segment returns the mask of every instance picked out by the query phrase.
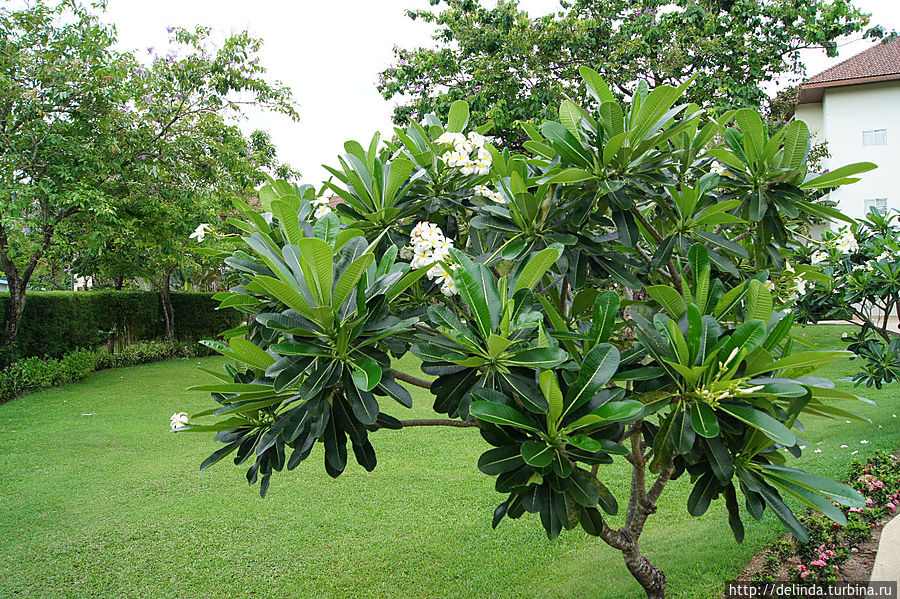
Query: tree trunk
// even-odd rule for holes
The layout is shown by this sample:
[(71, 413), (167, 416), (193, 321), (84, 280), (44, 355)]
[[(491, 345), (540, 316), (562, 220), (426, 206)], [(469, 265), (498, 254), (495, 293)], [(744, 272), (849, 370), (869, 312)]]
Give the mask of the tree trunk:
[(160, 295), (163, 311), (166, 337), (169, 343), (173, 345), (175, 341), (174, 328), (174, 312), (171, 300), (170, 285), (171, 271), (166, 271), (160, 287)]
[(642, 555), (639, 549), (637, 541), (631, 543), (622, 551), (626, 566), (631, 574), (642, 586), (648, 599), (663, 599), (665, 596), (666, 578), (664, 572), (651, 563), (646, 557)]
[(114, 286), (115, 290), (121, 290), (123, 286), (124, 280), (124, 276), (118, 276), (120, 277), (115, 277), (114, 282)]
[(24, 310), (26, 298), (25, 287), (18, 282), (9, 280), (9, 300), (6, 312), (4, 316), (2, 328), (2, 339), (0, 339), (0, 349), (11, 346), (16, 337)]

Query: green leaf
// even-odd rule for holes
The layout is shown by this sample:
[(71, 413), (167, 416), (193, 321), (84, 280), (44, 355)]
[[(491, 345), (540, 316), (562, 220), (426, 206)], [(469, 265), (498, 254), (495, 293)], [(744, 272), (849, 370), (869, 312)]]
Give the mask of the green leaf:
[(520, 428), (534, 432), (539, 432), (533, 422), (526, 416), (514, 408), (505, 405), (487, 401), (475, 401), (470, 405), (469, 410), (470, 414), (483, 421), (505, 426), (511, 426)]
[(589, 335), (593, 340), (594, 344), (607, 342), (612, 334), (615, 326), (615, 321), (619, 306), (619, 298), (615, 291), (605, 291), (597, 295), (594, 303), (593, 316)]
[(362, 389), (358, 384), (356, 375), (359, 373), (353, 372), (353, 385), (348, 384), (345, 380), (345, 394), (355, 417), (361, 424), (369, 426), (375, 424), (379, 413), (379, 405), (374, 395), (367, 390)]
[(758, 429), (764, 433), (772, 440), (787, 447), (793, 446), (797, 441), (796, 436), (783, 424), (775, 419), (767, 413), (757, 409), (729, 403), (720, 403), (719, 409), (745, 423)]
[(521, 289), (532, 289), (541, 279), (546, 271), (559, 259), (560, 251), (555, 248), (546, 248), (539, 252), (529, 260), (521, 271), (513, 291), (513, 295)]
[(641, 402), (633, 400), (626, 400), (622, 401), (611, 402), (603, 405), (592, 412), (569, 425), (564, 429), (569, 430), (575, 430), (604, 422), (623, 421), (630, 421), (639, 417), (643, 411), (644, 406)]
[(340, 276), (335, 286), (331, 303), (334, 308), (340, 308), (346, 300), (368, 267), (374, 260), (374, 255), (370, 253), (366, 253), (352, 262)]
[(604, 343), (595, 346), (585, 355), (578, 376), (569, 388), (566, 395), (564, 408), (560, 417), (562, 417), (581, 406), (589, 400), (607, 384), (618, 368), (620, 360), (620, 355), (617, 349), (610, 344)]
[[(340, 228), (340, 221), (338, 215), (332, 212), (325, 215), (317, 220), (314, 229), (314, 233), (315, 237), (324, 241), (330, 246), (334, 247)], [(291, 242), (297, 245), (297, 242)]]
[(708, 438), (716, 437), (720, 431), (718, 420), (713, 410), (706, 404), (695, 402), (690, 406), (691, 421), (691, 425), (698, 434), (703, 437)]
[(243, 337), (234, 337), (229, 340), (229, 345), (234, 357), (257, 369), (264, 370), (269, 366), (275, 362), (275, 359), (259, 347)]
[(462, 100), (457, 100), (451, 104), (449, 112), (446, 131), (450, 132), (463, 132), (468, 124), (470, 111), (468, 103)]
[(720, 489), (719, 483), (715, 476), (707, 472), (700, 477), (695, 484), (689, 496), (687, 503), (688, 512), (693, 516), (698, 517), (704, 514), (707, 510), (713, 497)]
[(539, 379), (540, 388), (544, 396), (547, 400), (549, 408), (547, 416), (548, 426), (552, 423), (551, 430), (555, 430), (557, 425), (561, 419), (563, 407), (563, 397), (555, 373), (549, 370), (545, 370), (541, 372)]
[(707, 439), (702, 439), (701, 444), (704, 448), (709, 461), (710, 466), (717, 479), (724, 483), (732, 479), (734, 472), (734, 466), (732, 458), (719, 437), (714, 437)]
[(768, 324), (771, 317), (773, 309), (773, 300), (772, 295), (762, 282), (752, 278), (748, 283), (748, 289), (745, 308), (748, 319), (756, 319)]
[(460, 251), (452, 248), (451, 252), (459, 267), (453, 271), (453, 277), (460, 295), (470, 308), (474, 319), (483, 338), (487, 339), (495, 327), (499, 324), (500, 302), (499, 294), (495, 285), (493, 275), (484, 265), (474, 263)]
[(585, 66), (579, 66), (579, 73), (586, 84), (589, 92), (597, 101), (602, 103), (607, 102), (615, 102), (616, 100), (609, 87), (597, 71)]
[(805, 122), (798, 120), (794, 120), (788, 126), (785, 134), (780, 167), (785, 168), (796, 169), (805, 163), (810, 147), (810, 139), (808, 127)]
[(598, 487), (594, 483), (594, 477), (588, 473), (578, 468), (574, 469), (569, 477), (565, 479), (566, 488), (578, 504), (589, 508), (598, 506), (600, 495)]
[(525, 464), (521, 452), (519, 445), (511, 445), (488, 450), (480, 456), (477, 466), (480, 471), (488, 475), (497, 475), (513, 471)]
[(543, 468), (549, 466), (552, 462), (556, 453), (554, 449), (542, 441), (530, 440), (522, 444), (521, 449), (521, 455), (525, 462), (531, 466), (537, 468)]
[(851, 182), (846, 180), (848, 177), (870, 171), (878, 167), (874, 163), (868, 162), (860, 162), (843, 166), (818, 176), (814, 176), (808, 179), (799, 187), (805, 190), (829, 187), (833, 187)]
[(352, 375), (353, 382), (358, 389), (368, 392), (372, 390), (380, 381), (382, 377), (382, 368), (375, 360), (367, 356), (349, 361), (354, 368)]
[(646, 288), (647, 294), (665, 309), (672, 318), (679, 319), (686, 309), (685, 301), (681, 294), (671, 287), (665, 285), (647, 286)]
[[(312, 282), (316, 288), (314, 294), (319, 302), (320, 306), (327, 305), (330, 300), (333, 281), (333, 255), (332, 248), (325, 241), (315, 238), (304, 238), (296, 245), (300, 252), (300, 258), (301, 264), (306, 263), (309, 267), (313, 278)], [(307, 284), (312, 283), (308, 279)]]
[(774, 465), (759, 465), (760, 473), (770, 477), (776, 477), (788, 480), (793, 483), (821, 494), (848, 507), (865, 507), (866, 503), (865, 498), (857, 491), (847, 486), (826, 478), (819, 477), (796, 469), (772, 464)]

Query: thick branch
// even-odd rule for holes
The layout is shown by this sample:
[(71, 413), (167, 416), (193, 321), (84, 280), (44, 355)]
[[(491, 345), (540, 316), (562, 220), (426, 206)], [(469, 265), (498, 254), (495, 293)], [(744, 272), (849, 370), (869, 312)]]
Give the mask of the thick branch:
[(390, 369), (395, 379), (405, 382), (412, 385), (426, 389), (430, 389), (432, 384), (431, 382), (399, 371), (395, 369)]
[(443, 419), (416, 419), (412, 420), (406, 420), (400, 421), (403, 427), (428, 426), (443, 426), (463, 428), (478, 427), (478, 423), (475, 421), (463, 421)]

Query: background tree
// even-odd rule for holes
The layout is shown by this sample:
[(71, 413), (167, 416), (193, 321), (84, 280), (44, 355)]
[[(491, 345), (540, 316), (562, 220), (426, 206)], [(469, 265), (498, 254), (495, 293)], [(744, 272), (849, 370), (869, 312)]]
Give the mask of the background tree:
[[(210, 29), (171, 29), (173, 48), (164, 56), (148, 48), (149, 65), (132, 54), (113, 53), (114, 31), (100, 23), (98, 17), (73, 1), (51, 7), (39, 1), (23, 10), (0, 12), (2, 85), (0, 133), (3, 137), (0, 230), (0, 261), (10, 283), (11, 300), (4, 321), (0, 348), (12, 344), (24, 309), (27, 284), (62, 226), (71, 226), (74, 231), (89, 231), (103, 220), (113, 220), (126, 197), (180, 197), (201, 178), (207, 181), (222, 180), (218, 194), (236, 184), (243, 190), (257, 184), (256, 167), (273, 164), (271, 154), (263, 160), (234, 159), (236, 145), (225, 137), (240, 135), (226, 125), (228, 119), (240, 115), (242, 108), (251, 104), (297, 117), (287, 86), (266, 81), (257, 53), (262, 43), (245, 32), (230, 36), (216, 49), (211, 48)], [(169, 225), (179, 219), (171, 211)], [(211, 197), (214, 191), (207, 186), (204, 192)], [(24, 235), (31, 236), (26, 244), (20, 242)]]
[[(395, 48), (396, 64), (382, 72), (378, 89), (386, 99), (399, 98), (401, 102), (394, 112), (395, 123), (404, 124), (433, 112), (446, 119), (452, 101), (462, 99), (468, 101), (478, 122), (494, 121), (494, 133), (514, 145), (524, 140), (514, 123), (552, 118), (553, 107), (566, 96), (583, 104), (589, 97), (576, 72), (583, 64), (599, 71), (621, 98), (634, 92), (633, 82), (644, 79), (652, 85), (678, 84), (696, 75), (686, 99), (718, 111), (738, 107), (759, 107), (766, 98), (760, 84), (785, 76), (798, 76), (804, 72), (798, 51), (805, 48), (824, 48), (831, 57), (837, 55), (837, 38), (865, 30), (870, 18), (847, 0), (813, 0), (809, 2), (760, 2), (756, 0), (676, 0), (580, 0), (561, 3), (558, 13), (530, 18), (514, 0), (500, 0), (495, 8), (486, 8), (477, 0), (430, 0), (439, 10), (415, 9), (407, 11), (410, 18), (422, 20), (437, 27), (435, 48)], [(882, 27), (866, 29), (866, 36), (884, 36)]]

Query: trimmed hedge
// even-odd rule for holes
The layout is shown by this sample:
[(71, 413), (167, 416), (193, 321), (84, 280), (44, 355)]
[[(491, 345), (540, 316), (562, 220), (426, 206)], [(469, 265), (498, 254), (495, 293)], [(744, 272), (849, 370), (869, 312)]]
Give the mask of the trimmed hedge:
[[(131, 341), (153, 340), (164, 336), (165, 332), (161, 299), (156, 291), (123, 291), (71, 291), (29, 292), (20, 328), (12, 348), (0, 357), (0, 365), (33, 356), (59, 358), (78, 348), (95, 348), (106, 340), (115, 327), (118, 335), (127, 330)], [(175, 333), (177, 341), (193, 341), (205, 338), (215, 338), (222, 332), (241, 323), (241, 314), (233, 310), (216, 310), (217, 303), (210, 293), (173, 292), (171, 296), (175, 317)], [(8, 293), (0, 293), (0, 313), (5, 313), (9, 299)]]
[(126, 347), (118, 353), (110, 354), (104, 349), (93, 349), (83, 348), (77, 349), (58, 359), (49, 357), (29, 357), (18, 360), (0, 370), (0, 404), (24, 394), (81, 380), (98, 370), (143, 364), (171, 359), (175, 357), (190, 358), (214, 354), (212, 350), (196, 343), (180, 343), (174, 346), (162, 341), (140, 341)]

